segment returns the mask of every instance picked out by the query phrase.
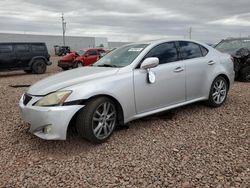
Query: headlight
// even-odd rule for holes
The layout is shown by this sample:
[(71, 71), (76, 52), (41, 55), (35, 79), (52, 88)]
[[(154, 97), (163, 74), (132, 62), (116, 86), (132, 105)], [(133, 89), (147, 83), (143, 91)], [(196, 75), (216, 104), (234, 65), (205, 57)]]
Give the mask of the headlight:
[(34, 106), (42, 106), (40, 107), (47, 106), (58, 106), (62, 105), (67, 98), (72, 92), (73, 91), (60, 91), (56, 92), (49, 94), (46, 96), (42, 98), (34, 104), (36, 105)]

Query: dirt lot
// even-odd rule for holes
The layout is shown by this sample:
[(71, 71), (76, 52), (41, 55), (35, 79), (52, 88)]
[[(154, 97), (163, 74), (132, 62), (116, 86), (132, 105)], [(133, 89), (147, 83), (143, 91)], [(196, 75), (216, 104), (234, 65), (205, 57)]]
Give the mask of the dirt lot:
[(18, 104), (21, 94), (25, 92), (26, 88), (13, 88), (8, 85), (25, 84), (30, 84), (61, 70), (55, 65), (48, 68), (47, 74), (41, 75), (29, 75), (20, 71), (8, 73), (0, 73), (0, 129), (0, 187), (81, 187), (187, 187), (250, 187), (250, 154), (249, 150), (250, 142), (250, 84), (236, 82), (229, 94), (229, 98), (224, 106), (216, 109), (212, 109), (201, 104), (195, 104), (158, 115), (131, 122), (129, 129), (117, 130), (108, 142), (101, 145), (93, 145), (79, 138), (71, 136), (67, 141), (44, 141), (28, 133), (28, 125), (20, 118)]

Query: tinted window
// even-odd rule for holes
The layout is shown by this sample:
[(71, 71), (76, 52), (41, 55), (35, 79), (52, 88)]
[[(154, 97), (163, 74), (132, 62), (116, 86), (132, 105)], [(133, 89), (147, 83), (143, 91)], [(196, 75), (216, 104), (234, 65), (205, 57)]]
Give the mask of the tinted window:
[(208, 53), (208, 51), (205, 47), (201, 46), (200, 46), (202, 53), (203, 56), (206, 56)]
[(224, 40), (220, 42), (220, 43), (215, 46), (216, 49), (222, 52), (234, 52), (241, 48), (246, 48), (250, 49), (250, 39), (240, 39), (236, 40)]
[(98, 55), (96, 50), (89, 50), (88, 53), (90, 56), (94, 55)]
[(46, 51), (46, 49), (44, 45), (31, 45), (32, 51), (40, 51), (38, 52), (42, 51)]
[(13, 51), (13, 49), (12, 45), (7, 45), (4, 44), (0, 45), (0, 53), (9, 53)]
[(178, 56), (176, 47), (174, 42), (170, 42), (162, 44), (161, 44), (153, 48), (146, 56), (146, 58), (151, 57), (155, 57), (159, 58), (159, 63), (162, 64), (170, 62), (173, 62), (178, 60)]
[(24, 44), (22, 45), (16, 45), (16, 48), (17, 52), (29, 52), (29, 45), (28, 44)]
[(203, 56), (200, 48), (200, 45), (196, 44), (192, 42), (180, 41), (179, 43), (180, 47), (181, 57), (184, 59), (188, 59), (201, 57)]

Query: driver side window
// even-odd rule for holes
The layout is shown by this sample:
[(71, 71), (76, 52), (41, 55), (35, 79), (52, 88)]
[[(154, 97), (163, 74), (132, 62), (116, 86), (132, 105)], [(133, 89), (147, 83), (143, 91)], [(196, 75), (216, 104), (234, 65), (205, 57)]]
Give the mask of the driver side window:
[(163, 64), (171, 62), (178, 61), (178, 56), (177, 49), (175, 43), (176, 42), (168, 42), (159, 45), (155, 47), (146, 55), (145, 59), (151, 57), (157, 57), (159, 60), (159, 64)]

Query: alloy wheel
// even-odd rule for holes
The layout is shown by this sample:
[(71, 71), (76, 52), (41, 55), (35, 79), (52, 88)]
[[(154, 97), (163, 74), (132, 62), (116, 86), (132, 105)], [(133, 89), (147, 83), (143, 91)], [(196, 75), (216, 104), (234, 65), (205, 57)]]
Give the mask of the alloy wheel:
[(101, 104), (96, 108), (96, 109), (93, 115), (92, 122), (92, 129), (95, 136), (97, 138), (101, 140), (105, 139), (106, 138), (113, 132), (116, 122), (116, 111), (115, 107), (112, 103), (108, 102), (106, 102)]
[(218, 80), (214, 83), (212, 95), (213, 99), (216, 104), (219, 104), (223, 103), (226, 97), (227, 93), (227, 86), (224, 80), (220, 79)]

